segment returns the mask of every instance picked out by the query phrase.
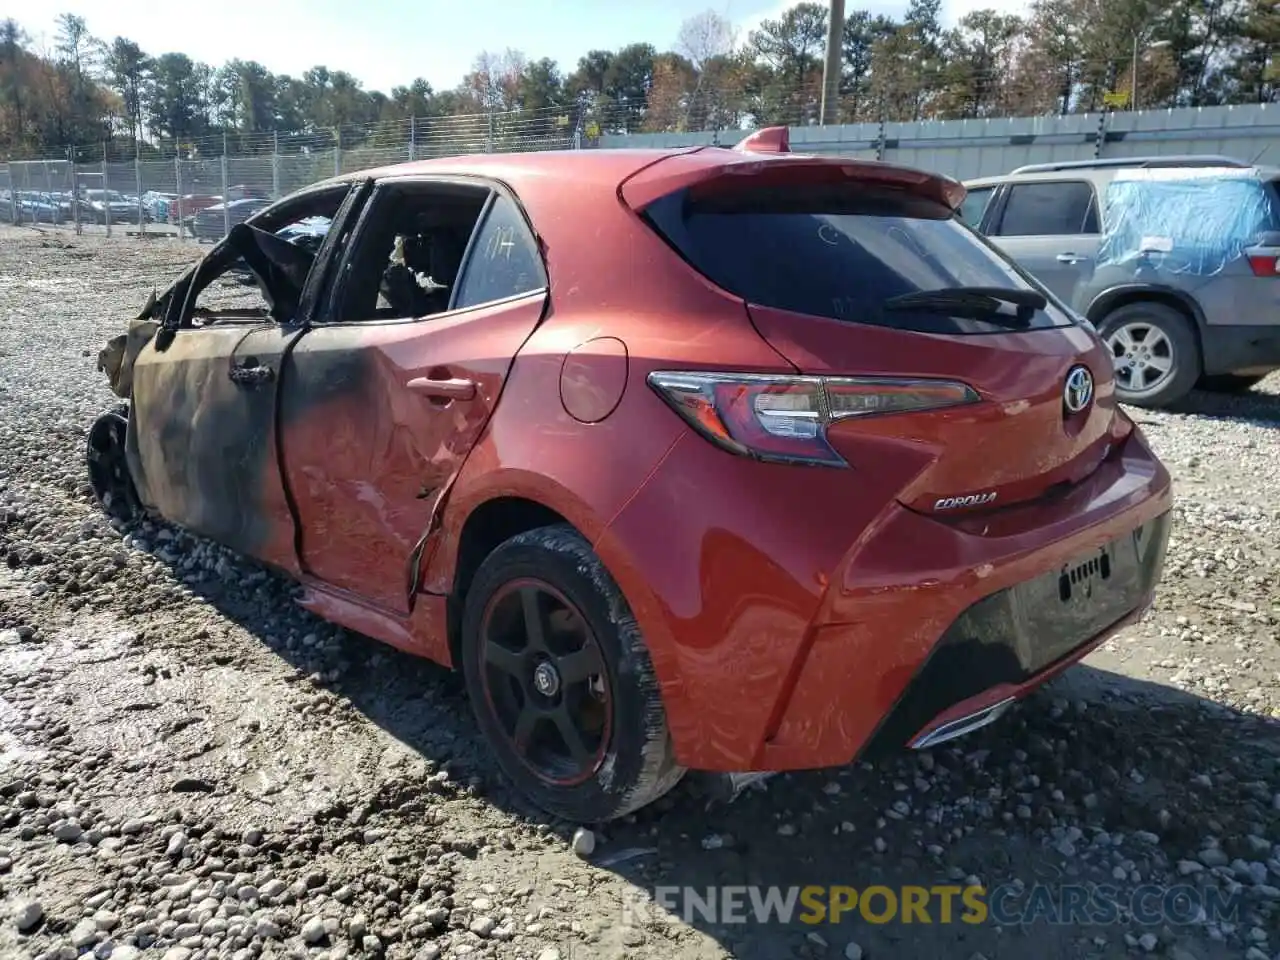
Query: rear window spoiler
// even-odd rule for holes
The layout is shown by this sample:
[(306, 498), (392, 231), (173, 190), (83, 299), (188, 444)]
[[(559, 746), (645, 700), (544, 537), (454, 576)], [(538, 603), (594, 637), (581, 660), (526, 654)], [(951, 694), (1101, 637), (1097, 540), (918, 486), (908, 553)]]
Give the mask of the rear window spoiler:
[(663, 197), (695, 187), (700, 190), (769, 189), (804, 182), (860, 182), (897, 187), (957, 210), (968, 193), (963, 183), (940, 174), (881, 161), (791, 153), (786, 128), (768, 128), (755, 132), (732, 149), (703, 148), (695, 152), (675, 154), (640, 169), (619, 186), (620, 198), (637, 213)]

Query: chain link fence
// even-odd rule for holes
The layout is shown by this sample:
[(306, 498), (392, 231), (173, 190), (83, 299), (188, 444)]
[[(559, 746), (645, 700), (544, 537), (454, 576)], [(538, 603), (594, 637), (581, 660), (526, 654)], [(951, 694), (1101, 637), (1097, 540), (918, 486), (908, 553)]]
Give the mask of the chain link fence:
[[(743, 122), (708, 131), (638, 133), (634, 105), (614, 105), (607, 116), (599, 111), (496, 113), (389, 122), (287, 135), (247, 133), (137, 147), (138, 155), (120, 156), (135, 146), (117, 143), (73, 151), (76, 160), (25, 160), (0, 163), (0, 222), (49, 225), (76, 231), (128, 235), (166, 235), (214, 241), (266, 203), (337, 174), (421, 159), (461, 154), (626, 147), (670, 148), (712, 143), (733, 144), (748, 132)], [(1275, 164), (1280, 153), (1280, 113), (1273, 104), (994, 119), (867, 123), (825, 126), (801, 122), (790, 127), (797, 151), (896, 161), (962, 178), (999, 173), (1025, 163), (1150, 154), (1213, 153)]]
[(305, 136), (279, 137), (270, 133), (177, 145), (173, 157), (160, 159), (142, 153), (128, 160), (112, 155), (119, 145), (103, 145), (100, 160), (15, 160), (0, 164), (0, 222), (23, 225), (36, 224), (110, 235), (166, 235), (203, 240), (219, 240), (233, 226), (267, 203), (328, 177), (380, 166), (449, 155), (576, 148), (582, 146), (581, 125), (566, 116), (529, 117), (494, 114), (399, 121), (368, 128), (336, 129)]

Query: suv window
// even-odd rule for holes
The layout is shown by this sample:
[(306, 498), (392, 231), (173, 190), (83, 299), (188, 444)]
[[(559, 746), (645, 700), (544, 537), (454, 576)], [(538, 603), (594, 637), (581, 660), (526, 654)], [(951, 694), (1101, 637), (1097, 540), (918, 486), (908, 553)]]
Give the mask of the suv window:
[(974, 188), (969, 191), (959, 210), (960, 218), (976, 229), (980, 224), (995, 188), (990, 186)]
[(1018, 183), (1011, 186), (996, 233), (1003, 237), (1096, 234), (1099, 230), (1097, 208), (1092, 185), (1084, 181), (1062, 181), (1064, 182)]
[[(889, 298), (924, 291), (941, 291), (964, 287), (994, 287), (1041, 291), (1008, 258), (957, 219), (945, 204), (896, 189), (863, 182), (756, 186), (747, 184), (711, 190), (699, 198), (689, 189), (664, 197), (644, 209), (649, 223), (696, 269), (722, 288), (752, 304), (845, 321), (937, 333), (982, 333), (1007, 331), (1009, 326), (925, 307), (885, 309)], [(1031, 327), (1067, 326), (1072, 320), (1052, 304), (1029, 319)]]
[(473, 244), (472, 251), (461, 280), (454, 308), (458, 309), (503, 299), (541, 289), (547, 285), (537, 244), (515, 204), (505, 197), (497, 196)]

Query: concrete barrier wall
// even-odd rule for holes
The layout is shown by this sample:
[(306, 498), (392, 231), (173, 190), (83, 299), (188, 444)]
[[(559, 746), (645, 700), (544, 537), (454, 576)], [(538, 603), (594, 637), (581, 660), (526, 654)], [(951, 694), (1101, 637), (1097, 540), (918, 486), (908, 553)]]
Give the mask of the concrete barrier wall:
[[(1280, 104), (1250, 105), (1042, 117), (791, 127), (792, 151), (888, 160), (939, 172), (962, 179), (1000, 174), (1027, 163), (1144, 155), (1215, 154), (1280, 166)], [(604, 136), (600, 143), (601, 148), (668, 147), (737, 143), (748, 131), (665, 133)]]

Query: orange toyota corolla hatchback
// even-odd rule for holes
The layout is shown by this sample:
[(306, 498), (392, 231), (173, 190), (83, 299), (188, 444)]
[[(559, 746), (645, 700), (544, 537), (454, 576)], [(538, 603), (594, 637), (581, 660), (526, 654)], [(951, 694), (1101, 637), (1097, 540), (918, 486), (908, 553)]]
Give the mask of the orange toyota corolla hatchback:
[[(89, 474), (101, 501), (116, 516), (159, 516), (255, 558), (304, 584), (304, 605), (326, 619), (463, 671), (478, 721), (506, 774), (541, 808), (580, 822), (613, 819), (661, 796), (686, 771), (774, 771), (846, 764), (875, 747), (928, 747), (978, 727), (1145, 611), (1160, 576), (1172, 509), (1169, 475), (1115, 400), (1111, 358), (1092, 329), (953, 216), (965, 191), (953, 180), (884, 163), (789, 154), (783, 133), (770, 129), (734, 149), (569, 152), (442, 159), (350, 174), (290, 195), (237, 228), (105, 347), (99, 362), (127, 406), (104, 415), (89, 432)], [(245, 308), (234, 294), (255, 280), (264, 295)]]

